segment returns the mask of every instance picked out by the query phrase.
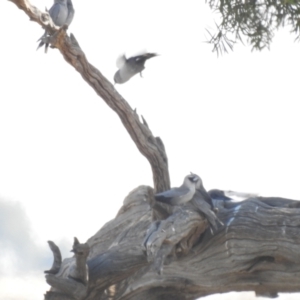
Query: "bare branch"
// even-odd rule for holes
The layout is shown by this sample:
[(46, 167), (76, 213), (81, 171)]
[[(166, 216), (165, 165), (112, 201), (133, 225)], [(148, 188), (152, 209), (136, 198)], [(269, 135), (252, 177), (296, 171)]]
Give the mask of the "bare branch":
[[(232, 203), (218, 201), (217, 206), (219, 211), (218, 216), (225, 225), (212, 235), (210, 230), (202, 231), (208, 225), (206, 220), (193, 212), (189, 213), (189, 208), (183, 206), (159, 227), (160, 222), (153, 232), (159, 228), (165, 230), (167, 239), (156, 242), (164, 244), (162, 251), (158, 253), (158, 261), (148, 262), (142, 245), (152, 220), (152, 210), (150, 205), (153, 195), (153, 190), (149, 187), (142, 186), (132, 191), (124, 201), (124, 204), (116, 218), (108, 223), (88, 241), (90, 248), (90, 255), (87, 262), (90, 270), (89, 274), (90, 278), (88, 295), (86, 300), (103, 299), (109, 299), (107, 295), (114, 295), (115, 299), (123, 300), (128, 299), (194, 299), (211, 294), (233, 291), (254, 291), (260, 294), (275, 294), (279, 292), (299, 292), (300, 256), (300, 236), (299, 232), (300, 224), (299, 208), (295, 208), (298, 202), (281, 198), (254, 198), (237, 203)], [(169, 258), (164, 261), (163, 274), (158, 274), (160, 259), (164, 259), (166, 254)], [(72, 262), (72, 258), (63, 262), (62, 269), (67, 270)], [(170, 251), (176, 243), (175, 252)], [(172, 220), (174, 225), (175, 233), (172, 229)], [(191, 213), (191, 217), (186, 216)]]
[(30, 19), (38, 23), (51, 32), (55, 32), (55, 34), (51, 39), (52, 47), (58, 48), (67, 62), (73, 66), (81, 75), (83, 78), (108, 105), (112, 109), (117, 113), (126, 129), (139, 150), (148, 160), (151, 166), (153, 175), (154, 187), (157, 192), (163, 191), (170, 188), (170, 181), (168, 169), (168, 161), (166, 153), (161, 140), (157, 141), (146, 123), (141, 123), (137, 115), (124, 98), (118, 93), (114, 87), (101, 73), (101, 72), (88, 62), (84, 53), (73, 35), (70, 37), (67, 36), (65, 27), (61, 28), (57, 31), (57, 27), (55, 27), (51, 21), (43, 16), (48, 13), (42, 13), (35, 7), (30, 4), (28, 0), (8, 0), (14, 3), (28, 15)]

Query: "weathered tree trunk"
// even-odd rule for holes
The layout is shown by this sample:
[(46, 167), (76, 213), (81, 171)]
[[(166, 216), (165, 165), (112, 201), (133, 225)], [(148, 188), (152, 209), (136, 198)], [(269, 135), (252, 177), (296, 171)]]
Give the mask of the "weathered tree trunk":
[[(50, 243), (55, 256), (55, 263), (46, 276), (47, 281), (54, 286), (45, 298), (50, 300), (83, 299), (89, 300), (114, 299), (173, 299), (193, 299), (211, 294), (233, 291), (255, 291), (259, 293), (300, 292), (300, 209), (297, 201), (277, 198), (252, 198), (239, 203), (217, 202), (218, 216), (225, 225), (212, 234), (205, 216), (195, 210), (189, 203), (176, 207), (156, 203), (152, 193), (169, 189), (170, 185), (167, 156), (161, 139), (153, 136), (145, 120), (141, 122), (137, 114), (99, 71), (89, 63), (74, 36), (68, 37), (64, 28), (59, 29), (54, 26), (48, 15), (39, 11), (26, 0), (11, 0), (32, 19), (54, 34), (49, 43), (58, 49), (64, 57), (82, 76), (95, 91), (119, 116), (128, 132), (142, 154), (148, 159), (153, 172), (154, 190), (150, 187), (141, 186), (129, 194), (115, 219), (108, 223), (84, 244), (77, 246), (90, 252), (88, 257), (80, 258), (81, 253), (76, 253), (77, 257), (66, 259), (61, 263), (59, 251), (55, 244)], [(89, 269), (89, 279), (80, 280), (87, 272), (86, 262)]]
[[(141, 186), (129, 194), (116, 218), (108, 223), (92, 237), (88, 241), (91, 250), (88, 261), (90, 279), (87, 300), (105, 299), (194, 299), (211, 294), (233, 291), (255, 291), (259, 293), (300, 292), (300, 215), (299, 202), (280, 198), (268, 199), (253, 198), (237, 203), (229, 203), (220, 201), (216, 203), (219, 210), (218, 216), (224, 224), (213, 236), (209, 229), (199, 236), (193, 247), (187, 254), (171, 255), (163, 268), (163, 274), (159, 275), (154, 268), (155, 262), (148, 262), (142, 244), (147, 231), (152, 221), (152, 209), (150, 205), (152, 194), (152, 188)], [(206, 223), (204, 218), (189, 211), (189, 207), (183, 206), (177, 216), (183, 220), (186, 213), (191, 214), (183, 223), (173, 223), (174, 229), (174, 237), (182, 240), (190, 234), (196, 223), (201, 224)], [(65, 260), (62, 269), (66, 270), (72, 260)], [(179, 243), (174, 242), (172, 246), (178, 247)]]

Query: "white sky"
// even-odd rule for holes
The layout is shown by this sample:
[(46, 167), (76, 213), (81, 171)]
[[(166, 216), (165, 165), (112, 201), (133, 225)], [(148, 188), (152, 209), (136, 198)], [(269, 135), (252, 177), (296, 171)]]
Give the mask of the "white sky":
[[(132, 107), (145, 117), (153, 133), (163, 139), (169, 159), (172, 187), (181, 184), (183, 177), (191, 171), (200, 175), (207, 189), (216, 188), (258, 193), (265, 196), (278, 196), (300, 199), (298, 184), (300, 164), (299, 119), (299, 90), (297, 78), (299, 66), (299, 44), (293, 42), (294, 38), (287, 30), (279, 32), (271, 46), (271, 51), (251, 52), (250, 48), (238, 44), (233, 52), (218, 58), (210, 45), (205, 43), (205, 29), (217, 19), (202, 1), (155, 0), (149, 1), (134, 0), (84, 1), (73, 0), (76, 13), (69, 30), (74, 34), (88, 59), (111, 81), (116, 70), (115, 60), (123, 51), (129, 55), (144, 49), (161, 55), (148, 61), (142, 79), (138, 76), (117, 88)], [(0, 1), (1, 46), (0, 51), (1, 78), (0, 101), (0, 201), (11, 213), (3, 216), (2, 221), (14, 234), (13, 242), (7, 235), (7, 243), (1, 251), (0, 299), (13, 300), (39, 300), (49, 287), (44, 281), (43, 270), (51, 267), (53, 257), (45, 241), (53, 240), (62, 248), (63, 256), (68, 258), (74, 236), (84, 241), (97, 232), (104, 224), (115, 216), (125, 197), (132, 189), (142, 184), (152, 185), (152, 176), (149, 164), (136, 148), (117, 116), (95, 93), (74, 69), (64, 61), (58, 50), (49, 49), (47, 56), (42, 49), (36, 52), (36, 41), (44, 32), (10, 1)], [(39, 252), (38, 268), (20, 272), (20, 264), (29, 257), (24, 254), (24, 247)], [(50, 8), (53, 1), (32, 1), (39, 9)], [(280, 295), (280, 299), (297, 299), (295, 295)], [(221, 299), (234, 299), (232, 295), (223, 295)], [(237, 294), (235, 299), (245, 299), (245, 295)], [(23, 221), (24, 226), (19, 224), (19, 216)]]

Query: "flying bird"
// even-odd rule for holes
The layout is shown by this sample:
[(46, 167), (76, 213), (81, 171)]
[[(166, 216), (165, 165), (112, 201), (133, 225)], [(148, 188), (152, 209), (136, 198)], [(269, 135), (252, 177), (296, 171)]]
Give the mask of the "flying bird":
[(119, 70), (115, 73), (114, 78), (115, 85), (116, 84), (122, 84), (126, 82), (135, 75), (139, 73), (142, 78), (142, 72), (145, 68), (145, 64), (146, 60), (147, 60), (158, 55), (159, 54), (153, 53), (145, 53), (143, 54), (131, 57), (127, 59), (124, 54), (122, 55), (118, 58), (116, 63)]
[[(69, 26), (71, 23), (73, 19), (75, 12), (73, 5), (71, 0), (54, 0), (54, 3), (48, 12), (52, 20), (55, 25), (61, 27), (65, 25)], [(45, 53), (47, 53), (47, 51), (49, 44), (44, 42), (44, 38), (47, 37), (48, 33), (46, 29), (45, 32), (42, 37), (37, 41), (41, 41), (40, 42), (37, 48), (38, 49), (44, 45), (45, 43)]]
[(186, 203), (192, 199), (196, 191), (196, 186), (201, 180), (199, 176), (195, 174), (191, 173), (192, 174), (185, 176), (183, 184), (179, 187), (170, 189), (170, 190), (160, 193), (154, 195), (154, 196), (157, 201), (172, 205), (174, 206)]

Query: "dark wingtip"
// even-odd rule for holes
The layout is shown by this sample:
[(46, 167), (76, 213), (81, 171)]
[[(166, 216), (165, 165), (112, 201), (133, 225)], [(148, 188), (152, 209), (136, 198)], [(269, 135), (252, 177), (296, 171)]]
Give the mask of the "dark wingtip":
[(221, 200), (226, 201), (231, 201), (232, 199), (226, 196), (224, 192), (224, 191), (216, 189), (213, 189), (208, 191), (208, 195), (212, 198), (211, 199), (216, 200), (223, 201)]
[(45, 44), (41, 41), (38, 46), (36, 50), (36, 51), (44, 45)]

